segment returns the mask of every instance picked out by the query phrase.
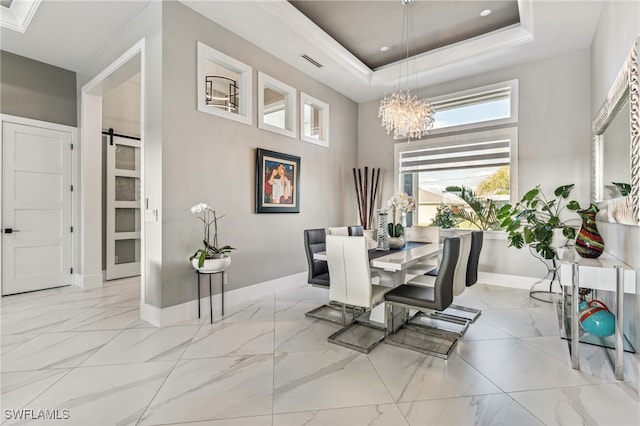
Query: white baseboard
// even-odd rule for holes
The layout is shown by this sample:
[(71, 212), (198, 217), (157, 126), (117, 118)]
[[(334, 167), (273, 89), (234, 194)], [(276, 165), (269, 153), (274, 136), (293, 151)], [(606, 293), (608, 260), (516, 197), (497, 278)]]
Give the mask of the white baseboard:
[[(225, 307), (257, 299), (266, 296), (295, 289), (306, 285), (307, 271), (295, 274), (225, 292)], [(144, 303), (140, 303), (140, 319), (145, 321), (157, 327), (161, 327), (197, 318), (198, 314), (198, 300), (194, 300), (165, 308), (160, 308)], [(221, 296), (218, 292), (212, 298), (214, 319), (221, 317)], [(202, 311), (201, 316), (205, 317), (209, 315), (209, 295), (201, 295), (200, 304)]]
[[(548, 279), (540, 280), (539, 278), (524, 276), (502, 274), (482, 272), (478, 272), (478, 282), (501, 286), (528, 290), (535, 284), (537, 289), (549, 289), (550, 280)], [(561, 290), (558, 280), (554, 281), (552, 290), (555, 292), (560, 292)]]
[(103, 286), (103, 279), (102, 272), (90, 275), (74, 274), (73, 284), (78, 287), (84, 289), (89, 289), (101, 287)]

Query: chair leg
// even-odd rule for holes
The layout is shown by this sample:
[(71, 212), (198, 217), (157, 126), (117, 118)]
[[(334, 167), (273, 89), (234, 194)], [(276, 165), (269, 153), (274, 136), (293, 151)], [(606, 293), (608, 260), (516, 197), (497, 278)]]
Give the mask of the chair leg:
[(391, 303), (387, 302), (385, 305), (385, 338), (386, 340), (389, 336), (389, 331), (391, 328), (392, 330), (394, 325), (393, 320), (393, 307)]
[(344, 321), (341, 317), (341, 305), (331, 302), (331, 303), (320, 306), (309, 311), (305, 313), (305, 317), (321, 320), (341, 325), (343, 325)]
[(346, 306), (344, 303), (342, 306), (342, 325), (345, 325), (346, 323)]
[[(478, 309), (468, 307), (454, 304), (453, 304), (448, 307), (455, 310), (471, 313), (474, 314), (470, 319), (472, 323), (476, 321), (476, 319), (480, 316), (482, 311)], [(460, 317), (463, 318), (465, 317)]]

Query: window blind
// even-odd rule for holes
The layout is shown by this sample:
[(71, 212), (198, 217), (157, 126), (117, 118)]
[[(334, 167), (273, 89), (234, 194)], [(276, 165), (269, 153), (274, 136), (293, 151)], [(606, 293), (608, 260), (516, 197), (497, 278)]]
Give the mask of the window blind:
[(500, 139), (489, 141), (458, 145), (447, 147), (419, 148), (421, 149), (403, 151), (399, 153), (399, 173), (408, 173), (442, 171), (510, 165), (510, 139)]
[(465, 96), (461, 96), (432, 102), (433, 107), (438, 111), (442, 111), (455, 108), (501, 100), (510, 99), (512, 87), (508, 86), (479, 93), (475, 93)]

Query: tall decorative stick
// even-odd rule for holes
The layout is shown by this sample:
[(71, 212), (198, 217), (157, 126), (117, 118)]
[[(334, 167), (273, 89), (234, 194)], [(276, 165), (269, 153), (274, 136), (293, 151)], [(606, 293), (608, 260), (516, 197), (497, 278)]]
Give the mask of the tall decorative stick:
[[(353, 168), (353, 172), (354, 184), (357, 200), (358, 210), (359, 217), (364, 227), (364, 222), (362, 222), (363, 218), (364, 218), (363, 213), (363, 200), (360, 199), (360, 194), (358, 188), (358, 183), (356, 173), (356, 168)], [(364, 215), (366, 215), (366, 212), (364, 212)]]
[[(375, 206), (375, 201), (377, 197), (378, 192), (378, 188), (380, 173), (380, 167), (377, 170), (377, 176), (374, 168), (372, 171), (372, 186), (371, 184), (372, 191), (370, 197), (371, 203), (370, 201), (369, 219), (368, 217), (369, 223), (369, 230), (372, 224)], [(374, 187), (374, 178), (375, 180), (375, 190)]]
[(375, 207), (375, 201), (377, 197), (379, 185), (380, 169), (372, 168), (371, 175), (369, 175), (369, 167), (365, 167), (364, 170), (364, 178), (363, 178), (361, 169), (358, 169), (356, 174), (356, 168), (353, 168), (354, 185), (355, 187), (358, 206), (358, 212), (361, 225), (366, 229), (371, 229)]

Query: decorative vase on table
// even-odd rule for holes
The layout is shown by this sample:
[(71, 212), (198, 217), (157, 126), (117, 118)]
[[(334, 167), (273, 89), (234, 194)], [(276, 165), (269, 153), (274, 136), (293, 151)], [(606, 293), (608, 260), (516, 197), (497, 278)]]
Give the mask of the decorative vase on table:
[(389, 237), (388, 241), (389, 243), (389, 248), (393, 250), (397, 250), (402, 248), (403, 246), (404, 248), (405, 242), (404, 237)]
[(388, 215), (387, 211), (383, 209), (378, 209), (378, 218), (377, 241), (377, 250), (389, 250), (388, 233)]
[(604, 242), (602, 237), (599, 233), (596, 224), (595, 217), (598, 210), (597, 206), (592, 203), (588, 209), (580, 210), (577, 211), (582, 220), (582, 224), (577, 236), (575, 247), (576, 251), (581, 257), (588, 258), (597, 258), (604, 252)]

